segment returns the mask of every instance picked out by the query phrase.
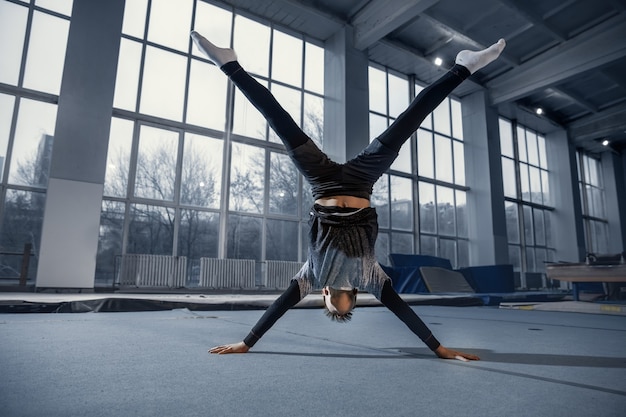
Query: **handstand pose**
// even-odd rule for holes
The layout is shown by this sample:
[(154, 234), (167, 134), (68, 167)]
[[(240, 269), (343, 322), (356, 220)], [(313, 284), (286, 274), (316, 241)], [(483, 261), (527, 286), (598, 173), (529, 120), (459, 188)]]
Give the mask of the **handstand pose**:
[(221, 69), (263, 115), (284, 144), (295, 165), (310, 184), (315, 201), (310, 213), (309, 251), (308, 260), (292, 280), (290, 286), (266, 311), (242, 342), (214, 347), (208, 352), (220, 354), (247, 352), (283, 314), (313, 290), (321, 288), (327, 315), (338, 322), (350, 320), (358, 289), (367, 290), (395, 314), (441, 359), (478, 360), (477, 356), (449, 349), (440, 344), (426, 325), (393, 289), (391, 281), (376, 261), (374, 248), (378, 230), (376, 209), (369, 207), (374, 182), (391, 166), (403, 144), (417, 129), (425, 118), (468, 76), (496, 59), (505, 47), (505, 41), (501, 40), (483, 51), (461, 51), (456, 58), (455, 65), (437, 81), (423, 90), (389, 128), (374, 140), (357, 156), (344, 164), (331, 161), (298, 126), (267, 89), (254, 80), (238, 63), (235, 52), (228, 48), (218, 48), (194, 30), (191, 37), (200, 50)]

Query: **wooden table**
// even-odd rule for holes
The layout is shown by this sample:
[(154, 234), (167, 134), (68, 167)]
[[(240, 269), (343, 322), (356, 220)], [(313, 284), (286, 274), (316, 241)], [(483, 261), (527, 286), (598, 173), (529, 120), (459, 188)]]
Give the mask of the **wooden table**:
[(626, 264), (600, 265), (592, 265), (584, 263), (560, 263), (547, 265), (547, 278), (563, 281), (572, 282), (573, 300), (579, 301), (578, 283), (585, 282), (626, 282)]

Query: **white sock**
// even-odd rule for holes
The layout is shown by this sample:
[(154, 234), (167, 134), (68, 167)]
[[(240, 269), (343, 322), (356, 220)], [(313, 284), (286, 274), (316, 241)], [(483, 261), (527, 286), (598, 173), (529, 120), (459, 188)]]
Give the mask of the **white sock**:
[(192, 31), (190, 35), (192, 39), (201, 52), (205, 54), (213, 63), (220, 67), (229, 62), (236, 61), (237, 57), (235, 51), (229, 48), (219, 48), (210, 42), (196, 31)]
[(505, 39), (500, 39), (498, 42), (485, 49), (478, 51), (474, 51), (464, 50), (458, 53), (456, 57), (455, 63), (462, 65), (468, 69), (472, 74), (484, 67), (496, 59), (497, 59), (506, 45)]

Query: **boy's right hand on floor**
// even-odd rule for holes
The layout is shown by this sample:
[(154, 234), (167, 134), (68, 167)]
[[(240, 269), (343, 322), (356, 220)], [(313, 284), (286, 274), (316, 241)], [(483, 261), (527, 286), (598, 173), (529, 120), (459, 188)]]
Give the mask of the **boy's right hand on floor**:
[(454, 359), (462, 361), (479, 360), (480, 358), (475, 355), (453, 350), (447, 348), (441, 345), (435, 350), (435, 354), (440, 358), (445, 359)]
[(209, 350), (209, 353), (218, 354), (242, 353), (248, 352), (250, 348), (242, 341), (242, 342), (218, 346), (214, 347)]

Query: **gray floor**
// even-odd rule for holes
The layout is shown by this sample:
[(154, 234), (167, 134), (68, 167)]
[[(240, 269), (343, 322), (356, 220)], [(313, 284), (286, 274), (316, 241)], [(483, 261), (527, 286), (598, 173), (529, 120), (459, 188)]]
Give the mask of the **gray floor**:
[(206, 349), (216, 344), (241, 340), (260, 316), (262, 311), (226, 311), (192, 312), (187, 309), (155, 312), (50, 314), (0, 314), (0, 416), (331, 416), (624, 416), (626, 405), (626, 317), (608, 315), (498, 309), (490, 307), (452, 307), (420, 306), (414, 307), (445, 345), (479, 354), (483, 361), (468, 363), (436, 359), (393, 315), (381, 307), (358, 307), (350, 324), (331, 323), (319, 309), (298, 309), (288, 312), (248, 355), (209, 355)]

